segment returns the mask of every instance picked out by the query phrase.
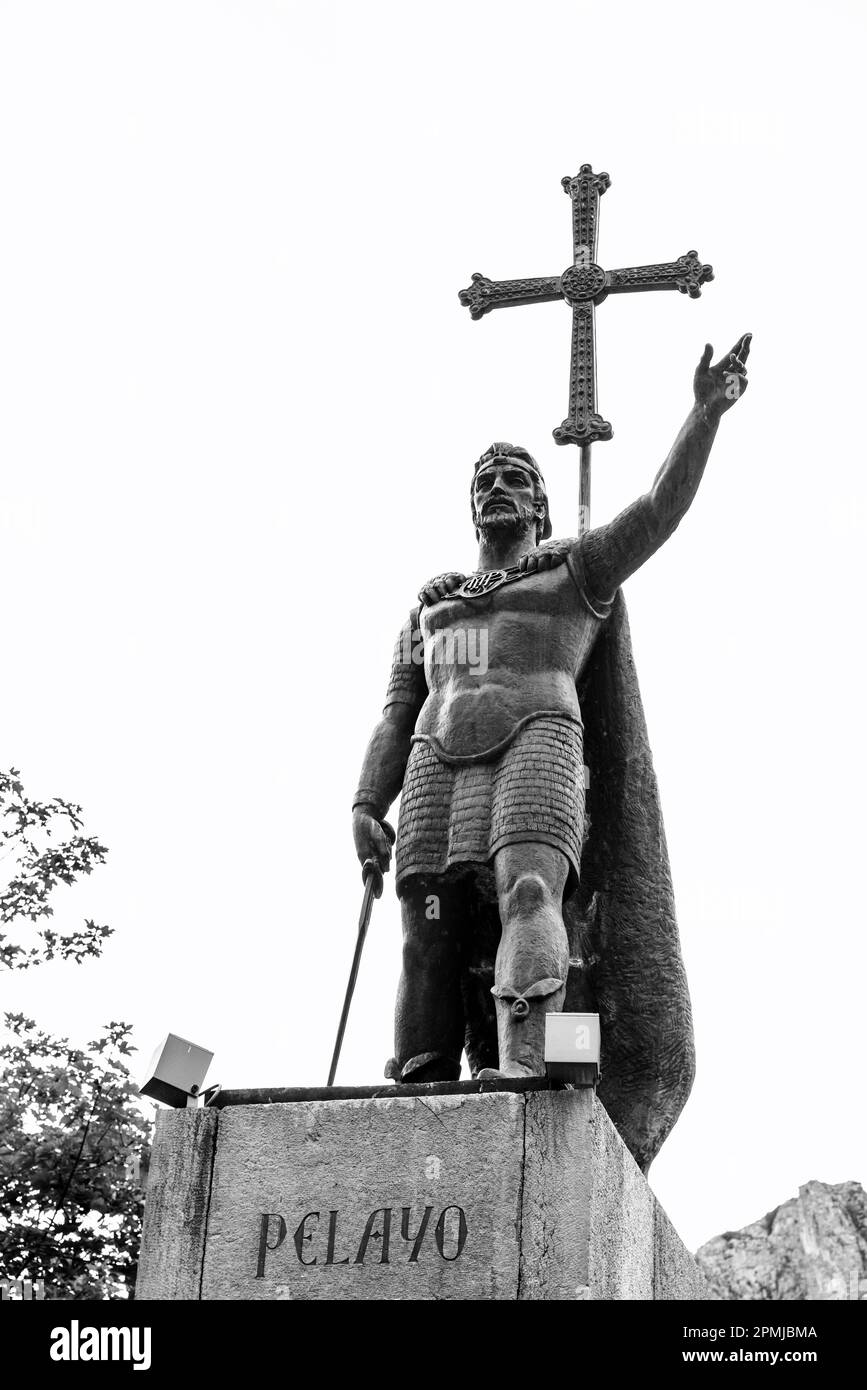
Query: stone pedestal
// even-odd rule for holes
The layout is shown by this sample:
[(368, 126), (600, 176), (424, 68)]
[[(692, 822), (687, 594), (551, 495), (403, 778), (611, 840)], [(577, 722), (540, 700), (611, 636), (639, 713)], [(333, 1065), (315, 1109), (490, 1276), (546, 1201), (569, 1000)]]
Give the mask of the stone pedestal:
[(533, 1089), (487, 1091), (467, 1082), (454, 1086), (402, 1087), (355, 1099), (292, 1099), (283, 1103), (231, 1104), (222, 1109), (163, 1111), (159, 1116), (149, 1179), (137, 1299), (556, 1300), (705, 1298), (703, 1279), (592, 1091)]

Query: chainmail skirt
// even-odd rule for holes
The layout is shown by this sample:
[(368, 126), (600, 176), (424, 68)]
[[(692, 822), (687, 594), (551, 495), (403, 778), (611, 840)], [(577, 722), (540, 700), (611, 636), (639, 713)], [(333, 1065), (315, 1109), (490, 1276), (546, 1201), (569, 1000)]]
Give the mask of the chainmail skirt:
[(570, 869), (566, 892), (571, 892), (578, 880), (585, 811), (582, 725), (566, 716), (543, 715), (523, 725), (505, 751), (491, 761), (457, 765), (443, 763), (425, 739), (414, 740), (402, 789), (396, 848), (396, 885), (398, 894), (411, 876), (433, 877), (467, 865), (489, 864), (496, 852), (505, 845), (536, 841), (557, 847), (569, 859)]

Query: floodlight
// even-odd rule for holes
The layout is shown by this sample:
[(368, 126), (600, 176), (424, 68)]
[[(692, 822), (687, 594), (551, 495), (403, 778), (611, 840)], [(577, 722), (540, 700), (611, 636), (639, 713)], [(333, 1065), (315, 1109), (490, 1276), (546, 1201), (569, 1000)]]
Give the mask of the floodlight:
[(599, 1015), (595, 1013), (547, 1013), (545, 1020), (545, 1047), (544, 1056), (549, 1079), (566, 1081), (581, 1087), (595, 1087), (599, 1077), (600, 1043), (600, 1028)]
[(176, 1108), (197, 1105), (203, 1081), (214, 1055), (208, 1050), (170, 1033), (156, 1050), (147, 1071), (145, 1082), (140, 1088), (141, 1094)]

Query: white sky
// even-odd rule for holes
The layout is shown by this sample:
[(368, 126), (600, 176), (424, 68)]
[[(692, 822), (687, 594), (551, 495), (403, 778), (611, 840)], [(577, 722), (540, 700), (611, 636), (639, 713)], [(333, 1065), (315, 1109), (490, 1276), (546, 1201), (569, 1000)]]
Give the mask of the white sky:
[[(83, 1042), (109, 1017), (132, 1021), (144, 1058), (170, 1028), (216, 1051), (211, 1077), (229, 1086), (324, 1083), (352, 951), (361, 891), (348, 814), (366, 740), (381, 707), (394, 635), (423, 580), (444, 569), (475, 567), (467, 500), (471, 461), (496, 437), (526, 443), (547, 475), (556, 535), (575, 533), (577, 454), (550, 439), (567, 406), (569, 313), (562, 304), (519, 309), (472, 323), (456, 296), (476, 268), (494, 277), (559, 273), (571, 259), (569, 207), (558, 180), (587, 160), (613, 177), (601, 207), (600, 262), (607, 267), (670, 259), (694, 246), (717, 273), (697, 303), (675, 294), (614, 297), (599, 310), (600, 405), (616, 436), (594, 452), (595, 519), (603, 521), (647, 487), (690, 407), (692, 371), (706, 339), (719, 351), (752, 330), (751, 391), (723, 423), (700, 497), (673, 542), (627, 586), (634, 640), (662, 795), (697, 1030), (698, 1076), (691, 1101), (654, 1167), (651, 1182), (689, 1246), (754, 1219), (809, 1180), (866, 1179), (864, 1092), (863, 540), (867, 502), (862, 435), (864, 8), (855, 3), (731, 6), (588, 4), (217, 3), (0, 2), (0, 766), (19, 766), (31, 794), (75, 798), (111, 852), (109, 865), (59, 903), (59, 926), (93, 915), (117, 928), (101, 962), (5, 977), (3, 1003)], [(376, 907), (338, 1079), (375, 1084), (391, 1051), (391, 1012), (399, 960), (399, 910), (391, 888)]]

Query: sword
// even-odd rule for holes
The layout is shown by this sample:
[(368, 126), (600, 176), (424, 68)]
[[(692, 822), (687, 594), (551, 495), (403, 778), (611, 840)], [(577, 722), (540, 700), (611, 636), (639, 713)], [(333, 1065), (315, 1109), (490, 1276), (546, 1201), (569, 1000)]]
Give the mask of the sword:
[[(358, 926), (358, 931), (353, 960), (330, 1067), (327, 1085), (331, 1087), (334, 1081), (350, 1007), (357, 979), (361, 956), (372, 911), (373, 901), (381, 896), (383, 889), (383, 875), (375, 859), (366, 859), (362, 868), (364, 891)], [(393, 841), (393, 830), (390, 835)]]

